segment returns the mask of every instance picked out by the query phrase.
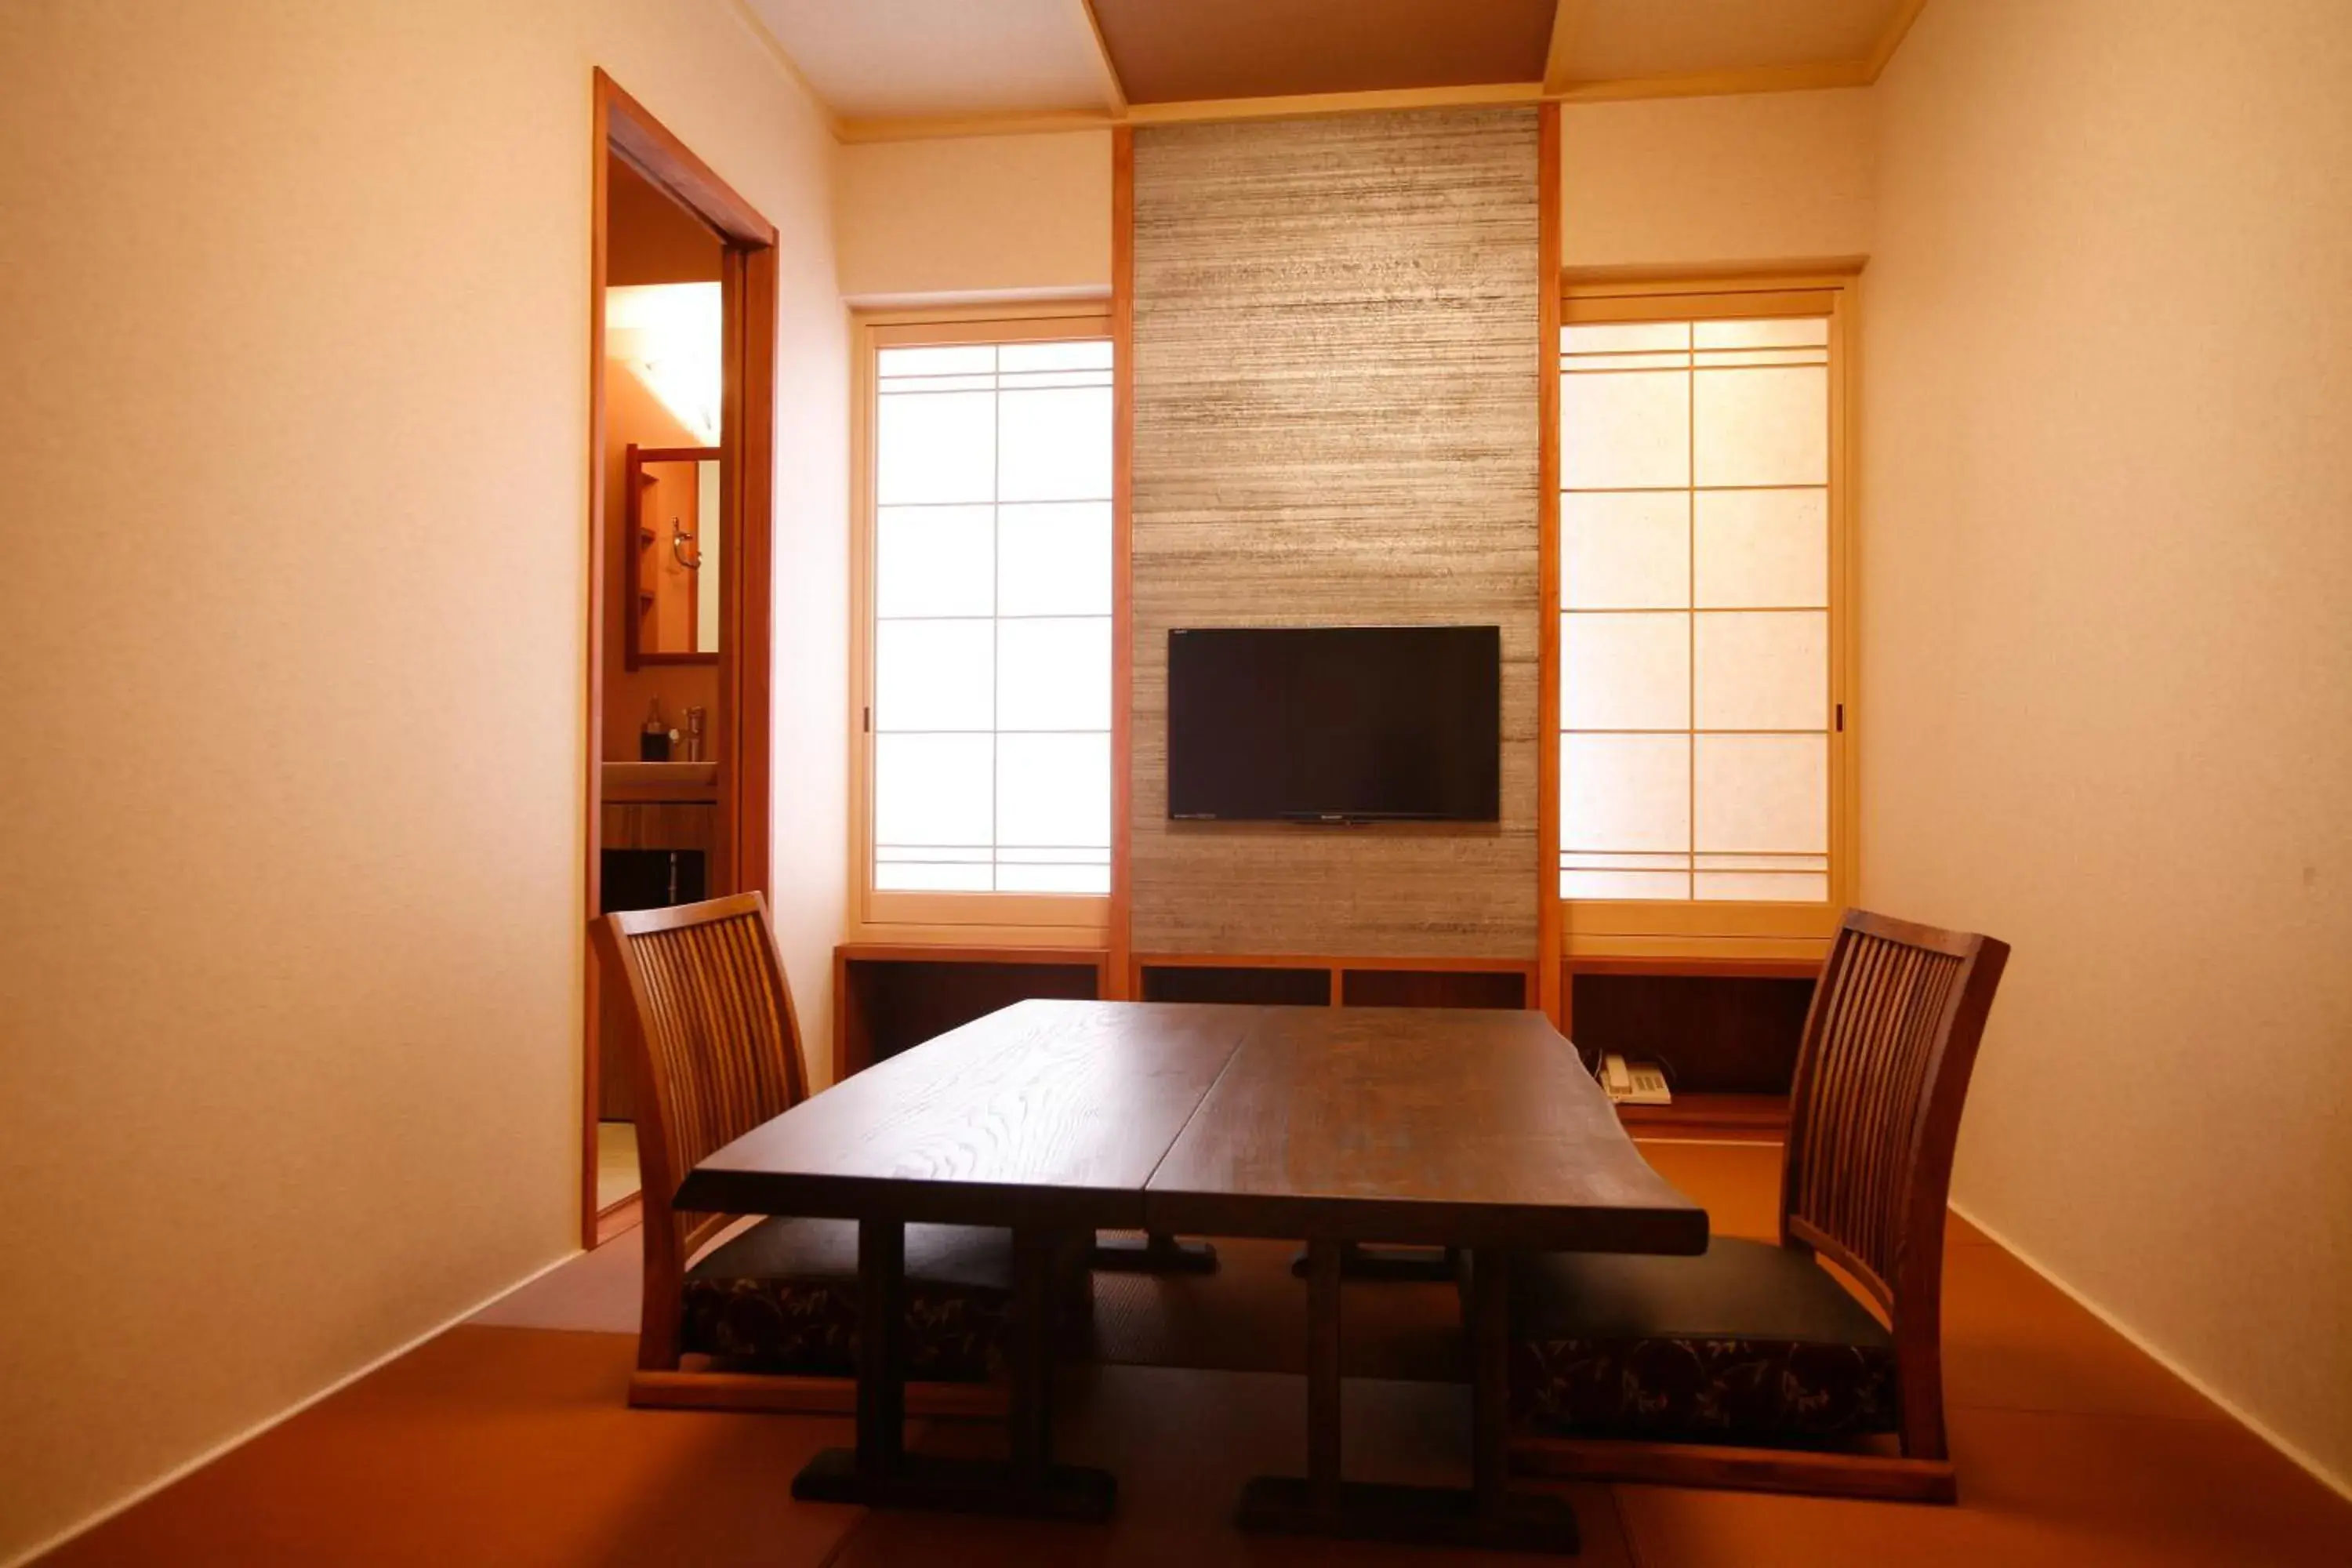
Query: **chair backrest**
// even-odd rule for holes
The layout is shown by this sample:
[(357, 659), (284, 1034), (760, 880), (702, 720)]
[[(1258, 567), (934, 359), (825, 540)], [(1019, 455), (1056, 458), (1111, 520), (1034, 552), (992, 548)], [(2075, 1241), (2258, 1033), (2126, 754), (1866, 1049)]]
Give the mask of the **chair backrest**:
[(635, 1014), (637, 1134), (648, 1264), (658, 1251), (674, 1269), (731, 1215), (689, 1216), (675, 1213), (671, 1204), (679, 1183), (709, 1153), (805, 1099), (808, 1092), (796, 1015), (763, 900), (755, 892), (657, 910), (613, 913), (603, 923), (607, 952), (624, 981)]
[(1885, 1308), (1900, 1331), (1908, 1315), (1932, 1334), (1937, 1322), (1946, 1209), (1954, 1149), (1969, 1079), (2009, 949), (1999, 941), (1850, 910), (1843, 917), (1811, 1005), (1795, 1074), (1782, 1204), (1782, 1239), (1811, 1247), (1856, 1278)]

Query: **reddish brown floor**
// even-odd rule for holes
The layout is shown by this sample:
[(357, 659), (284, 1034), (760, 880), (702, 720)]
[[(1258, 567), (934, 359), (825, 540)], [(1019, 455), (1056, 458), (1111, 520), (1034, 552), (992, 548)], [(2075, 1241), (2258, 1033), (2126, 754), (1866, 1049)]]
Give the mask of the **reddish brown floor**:
[[(1236, 1489), (1253, 1472), (1296, 1469), (1303, 1454), (1303, 1385), (1281, 1373), (1107, 1364), (1073, 1378), (1061, 1445), (1069, 1458), (1110, 1466), (1121, 1478), (1120, 1513), (1108, 1528), (1026, 1525), (791, 1503), (788, 1479), (814, 1447), (848, 1441), (845, 1420), (629, 1411), (621, 1404), (634, 1344), (624, 1332), (631, 1270), (620, 1256), (583, 1258), (475, 1323), (451, 1331), (85, 1536), (47, 1561), (62, 1564), (956, 1564), (1498, 1563), (1510, 1559), (1264, 1541), (1240, 1536), (1226, 1522)], [(1572, 1488), (1591, 1564), (1651, 1568), (1863, 1564), (2345, 1564), (2352, 1562), (2352, 1505), (2315, 1482), (2004, 1251), (1957, 1221), (1948, 1248), (1947, 1377), (1963, 1502), (1946, 1510), (1632, 1487)], [(1364, 1380), (1347, 1385), (1349, 1470), (1367, 1479), (1457, 1476), (1466, 1447), (1466, 1395), (1449, 1384)], [(1778, 1151), (1716, 1145), (1649, 1145), (1652, 1160), (1732, 1234), (1770, 1234)], [(1158, 1317), (1131, 1300), (1118, 1315), (1129, 1347), (1192, 1347), (1233, 1334), (1234, 1319), (1215, 1298), (1187, 1288)], [(984, 1427), (918, 1431), (917, 1446), (959, 1447), (993, 1440)], [(1271, 1265), (1251, 1268), (1252, 1290), (1273, 1291)]]

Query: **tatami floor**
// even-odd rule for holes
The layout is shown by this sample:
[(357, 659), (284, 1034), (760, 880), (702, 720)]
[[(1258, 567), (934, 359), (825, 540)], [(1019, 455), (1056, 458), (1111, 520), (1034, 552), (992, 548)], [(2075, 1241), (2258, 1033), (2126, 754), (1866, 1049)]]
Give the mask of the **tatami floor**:
[[(987, 1521), (791, 1502), (788, 1479), (816, 1448), (849, 1441), (845, 1419), (628, 1411), (622, 1403), (634, 1346), (635, 1233), (557, 1271), (75, 1542), (50, 1561), (76, 1564), (971, 1564), (1490, 1563), (1515, 1559), (1244, 1538), (1227, 1523), (1235, 1492), (1252, 1473), (1297, 1470), (1304, 1447), (1303, 1382), (1287, 1372), (1115, 1363), (1072, 1370), (1059, 1445), (1069, 1458), (1112, 1467), (1121, 1479), (1119, 1515), (1107, 1528)], [(2352, 1504), (2312, 1479), (2009, 1254), (1956, 1218), (1948, 1246), (1946, 1373), (1963, 1501), (1946, 1509), (1626, 1487), (1572, 1487), (1590, 1564), (1646, 1568), (1835, 1568), (1839, 1565), (2352, 1564)], [(1098, 1280), (1097, 1354), (1139, 1360), (1230, 1359), (1250, 1367), (1290, 1365), (1305, 1318), (1268, 1244), (1231, 1244), (1226, 1274), (1203, 1281)], [(1445, 1288), (1351, 1287), (1345, 1310), (1381, 1376), (1347, 1384), (1348, 1468), (1368, 1479), (1457, 1477), (1466, 1447), (1466, 1394), (1454, 1384), (1412, 1381), (1445, 1352), (1411, 1333), (1425, 1300), (1374, 1292)], [(1779, 1152), (1769, 1146), (1649, 1144), (1645, 1152), (1729, 1234), (1770, 1235)], [(996, 1440), (987, 1427), (932, 1426), (912, 1435), (918, 1446), (963, 1449)]]

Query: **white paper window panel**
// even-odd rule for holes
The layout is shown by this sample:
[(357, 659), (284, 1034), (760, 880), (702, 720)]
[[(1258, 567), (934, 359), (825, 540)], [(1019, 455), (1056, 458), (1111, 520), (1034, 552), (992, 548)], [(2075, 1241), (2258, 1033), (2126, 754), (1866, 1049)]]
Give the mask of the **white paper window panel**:
[(994, 508), (983, 506), (880, 507), (877, 518), (876, 612), (877, 617), (986, 616), (993, 613), (996, 543)]
[[(1635, 371), (1567, 374), (1562, 377), (1561, 416), (1562, 483), (1569, 490), (1679, 487), (1690, 483), (1691, 374), (1683, 371)], [(1759, 375), (1780, 373), (1741, 372)]]
[(992, 373), (997, 366), (997, 348), (989, 344), (884, 348), (877, 353), (877, 374), (882, 377), (958, 375)]
[(1825, 874), (1700, 871), (1694, 877), (1694, 897), (1702, 901), (1745, 901), (1822, 903), (1829, 899), (1829, 882)]
[(997, 499), (1012, 501), (1109, 500), (1112, 489), (1112, 394), (1108, 387), (1011, 392), (1000, 394)]
[(1005, 847), (992, 852), (998, 864), (1048, 865), (1108, 865), (1108, 847), (1107, 844), (1091, 846), (1025, 845)]
[(1828, 857), (1824, 854), (1795, 855), (1702, 853), (1692, 857), (1696, 868), (1702, 871), (1774, 872), (1797, 872), (1826, 875), (1828, 868)]
[(1765, 349), (1702, 352), (1693, 356), (1696, 365), (1700, 369), (1791, 365), (1824, 365), (1828, 363), (1826, 351), (1815, 349)]
[(1692, 343), (1691, 324), (1687, 321), (1572, 324), (1562, 327), (1561, 346), (1563, 353), (1608, 353), (1680, 349), (1688, 349)]
[(995, 739), (986, 734), (898, 735), (878, 733), (875, 738), (875, 834), (877, 844), (901, 847), (987, 845), (992, 833)]
[(986, 392), (884, 393), (877, 397), (876, 496), (877, 506), (956, 502), (987, 502), (996, 498), (997, 395)]
[(1688, 608), (1691, 590), (1691, 497), (1687, 491), (1573, 492), (1562, 498), (1561, 605), (1570, 610)]
[(1691, 720), (1690, 616), (1680, 612), (1576, 612), (1562, 616), (1561, 723), (1566, 730), (1687, 730)]
[(1826, 730), (1828, 723), (1828, 612), (1808, 611), (1710, 611), (1697, 615), (1695, 635), (1696, 727), (1702, 730)]
[(998, 348), (998, 368), (1007, 374), (1029, 372), (1094, 370), (1108, 372), (1113, 366), (1112, 342), (1107, 338), (1053, 342), (1004, 343)]
[(1702, 852), (1750, 851), (1779, 854), (1826, 854), (1828, 849), (1828, 737), (1824, 735), (1701, 735), (1694, 738), (1694, 847)]
[(876, 889), (885, 891), (992, 891), (995, 869), (988, 862), (971, 863), (896, 861), (876, 864), (874, 874)]
[(1568, 355), (1562, 362), (1564, 369), (1570, 373), (1616, 372), (1648, 370), (1686, 372), (1693, 365), (1693, 356), (1687, 352), (1663, 352), (1659, 353), (1622, 353)]
[(1804, 486), (1828, 483), (1827, 370), (1822, 367), (1796, 368), (1703, 369), (1692, 374), (1692, 450), (1696, 483), (1702, 486)]
[(1822, 488), (1699, 491), (1695, 494), (1693, 578), (1699, 608), (1827, 606), (1829, 574), (1828, 491)]
[(996, 869), (996, 890), (1068, 894), (1107, 894), (1109, 890), (1109, 868), (1107, 863), (1099, 865), (1000, 863)]
[(1076, 388), (1109, 388), (1113, 383), (1109, 371), (1048, 371), (1016, 375), (1005, 374), (998, 377), (995, 384), (999, 389), (1007, 391)]
[(1695, 346), (1700, 349), (1728, 349), (1827, 346), (1829, 320), (1820, 317), (1703, 321), (1695, 324)]
[(1564, 869), (1560, 875), (1560, 897), (1568, 899), (1589, 900), (1685, 900), (1691, 897), (1692, 877), (1686, 872)]
[(874, 726), (877, 731), (988, 731), (995, 726), (995, 622), (982, 620), (899, 620), (877, 623)]
[(1562, 869), (1581, 870), (1664, 870), (1685, 871), (1691, 868), (1692, 858), (1686, 850), (1632, 852), (1567, 850), (1559, 854)]
[(1003, 620), (997, 623), (997, 727), (1003, 731), (1108, 730), (1111, 715), (1111, 622), (1104, 617)]
[(1690, 847), (1691, 737), (1686, 734), (1650, 735), (1562, 735), (1561, 739), (1561, 843), (1574, 850), (1683, 850)]
[(1072, 503), (1010, 505), (998, 509), (996, 539), (997, 610), (1002, 615), (1108, 615), (1112, 597), (1112, 517), (1108, 500)]
[(1001, 846), (1108, 847), (1109, 840), (1109, 736), (1106, 733), (997, 736), (995, 842)]

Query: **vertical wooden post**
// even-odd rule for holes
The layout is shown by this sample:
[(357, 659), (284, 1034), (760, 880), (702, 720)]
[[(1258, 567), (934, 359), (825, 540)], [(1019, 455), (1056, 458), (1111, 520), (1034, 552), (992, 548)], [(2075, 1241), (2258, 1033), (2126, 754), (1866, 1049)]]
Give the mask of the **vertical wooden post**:
[(1538, 638), (1537, 857), (1538, 1005), (1561, 1030), (1567, 1028), (1560, 963), (1563, 911), (1559, 893), (1559, 822), (1561, 788), (1559, 725), (1560, 679), (1560, 395), (1559, 353), (1561, 321), (1562, 177), (1559, 104), (1547, 101), (1538, 107), (1538, 381), (1539, 626)]
[(1111, 870), (1107, 973), (1112, 986), (1106, 999), (1131, 1000), (1132, 883), (1130, 868), (1134, 637), (1131, 589), (1133, 445), (1135, 427), (1134, 332), (1134, 154), (1132, 128), (1121, 124), (1112, 132), (1111, 333), (1113, 348), (1112, 654), (1111, 770)]

